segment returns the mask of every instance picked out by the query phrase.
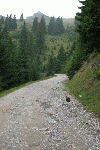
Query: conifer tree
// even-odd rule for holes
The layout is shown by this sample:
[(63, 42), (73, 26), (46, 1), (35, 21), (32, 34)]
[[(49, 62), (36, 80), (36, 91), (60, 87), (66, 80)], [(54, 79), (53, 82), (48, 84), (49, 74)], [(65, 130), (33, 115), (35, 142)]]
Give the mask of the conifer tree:
[(62, 17), (61, 20), (59, 16), (55, 22), (55, 18), (53, 17), (51, 17), (48, 27), (48, 33), (52, 35), (57, 35), (65, 33), (64, 32), (64, 27)]
[(99, 23), (100, 17), (100, 1), (86, 0), (84, 1), (80, 1), (78, 2), (82, 3), (82, 7), (78, 7), (81, 9), (81, 13), (77, 13), (76, 15), (76, 19), (81, 22), (80, 23), (77, 27), (77, 32), (79, 33), (80, 39), (84, 44), (87, 48), (86, 47), (87, 51), (86, 52), (87, 54), (90, 53), (95, 50), (98, 51), (99, 51), (100, 43), (100, 21)]
[(37, 34), (38, 26), (38, 19), (39, 18), (35, 17), (33, 23), (32, 30), (32, 32), (35, 36)]
[(46, 23), (43, 15), (40, 21), (40, 24), (39, 25), (42, 31), (42, 33), (43, 31), (45, 35), (47, 33), (46, 28)]
[(9, 88), (13, 85), (15, 85), (14, 83), (15, 79), (14, 75), (15, 73), (14, 58), (14, 49), (15, 47), (13, 43), (11, 38), (6, 30), (2, 30), (2, 32), (0, 29), (0, 36), (1, 34), (0, 39), (0, 76), (1, 82), (0, 80), (1, 84), (1, 90), (8, 88)]
[(24, 25), (22, 26), (20, 38), (19, 48), (20, 52), (19, 50), (20, 56), (20, 63), (19, 61), (20, 65), (19, 71), (20, 73), (19, 72), (20, 81), (19, 82), (23, 83), (28, 80), (28, 77), (27, 66), (28, 68), (27, 63), (27, 43), (28, 35), (26, 25), (24, 20)]
[(17, 29), (17, 24), (16, 17), (15, 14), (12, 20), (13, 30)]
[(64, 49), (63, 45), (61, 45), (57, 56), (57, 62), (59, 67), (58, 72), (63, 72), (64, 68), (65, 68), (65, 64), (67, 59), (67, 55)]
[(39, 24), (36, 36), (36, 43), (38, 48), (38, 52), (39, 54), (43, 54), (44, 47), (45, 41), (46, 28), (45, 21), (44, 17), (42, 15), (42, 17)]
[(20, 17), (20, 21), (24, 22), (22, 21), (24, 21), (23, 14), (23, 12)]
[(4, 23), (4, 19), (2, 15), (0, 22), (2, 26)]
[(48, 27), (48, 34), (53, 35), (54, 35), (54, 34), (55, 30), (54, 32), (55, 28), (55, 18), (53, 17), (51, 17)]
[(12, 13), (9, 18), (7, 14), (7, 16), (5, 20), (5, 27), (7, 31), (9, 31), (17, 29), (17, 25), (16, 18), (15, 14), (13, 19), (12, 17)]
[(47, 76), (52, 75), (54, 75), (55, 71), (55, 59), (53, 55), (54, 54), (51, 54), (48, 61), (47, 68)]
[(9, 30), (9, 18), (7, 13), (7, 16), (5, 20), (5, 27), (8, 32)]

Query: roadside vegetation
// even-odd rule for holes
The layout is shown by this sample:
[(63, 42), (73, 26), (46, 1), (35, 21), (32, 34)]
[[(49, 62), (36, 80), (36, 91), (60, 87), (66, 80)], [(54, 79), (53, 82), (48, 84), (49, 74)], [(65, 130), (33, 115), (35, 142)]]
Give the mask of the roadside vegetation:
[(99, 55), (94, 53), (92, 54), (91, 54), (87, 61), (83, 64), (81, 69), (76, 73), (72, 79), (65, 82), (65, 86), (69, 88), (70, 89), (70, 93), (74, 95), (75, 95), (76, 98), (84, 105), (87, 110), (92, 112), (100, 118), (100, 77), (98, 76), (100, 72), (100, 53)]

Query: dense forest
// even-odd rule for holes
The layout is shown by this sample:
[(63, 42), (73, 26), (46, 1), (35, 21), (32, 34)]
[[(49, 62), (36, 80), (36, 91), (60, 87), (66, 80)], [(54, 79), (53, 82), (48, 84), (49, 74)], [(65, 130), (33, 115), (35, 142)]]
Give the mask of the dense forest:
[[(30, 29), (28, 28), (26, 22), (23, 18), (23, 14), (22, 13), (19, 20), (20, 24), (20, 28), (18, 30), (18, 26), (16, 16), (12, 17), (12, 15), (8, 16), (8, 14), (6, 18), (1, 17), (0, 22), (0, 91), (25, 83), (29, 81), (33, 81), (41, 78), (41, 74), (46, 74), (47, 76), (52, 75), (56, 73), (66, 73), (69, 77), (70, 80), (74, 75), (80, 68), (82, 64), (89, 56), (93, 52), (100, 53), (100, 1), (85, 0), (87, 1), (79, 1), (82, 3), (82, 7), (78, 7), (81, 9), (81, 13), (76, 13), (75, 21), (73, 26), (68, 25), (65, 27), (63, 23), (63, 19), (59, 17), (56, 19), (52, 16), (49, 23), (47, 26), (44, 16), (42, 16), (40, 22), (36, 16)], [(49, 48), (46, 42), (47, 35), (51, 37), (52, 36), (51, 40), (54, 45), (52, 48)], [(60, 37), (63, 42), (57, 45), (57, 41), (55, 40)], [(100, 73), (98, 73), (98, 79), (100, 79)], [(65, 40), (65, 39), (67, 39), (67, 44)], [(57, 46), (60, 48), (57, 50)]]
[[(84, 0), (86, 1), (79, 1), (82, 5), (83, 6), (78, 8), (81, 9), (81, 13), (78, 12), (76, 15), (75, 19), (75, 23), (76, 31), (78, 34), (77, 40), (76, 40), (74, 49), (73, 50), (73, 54), (71, 55), (69, 60), (67, 64), (67, 74), (70, 78), (71, 79), (77, 70), (78, 71), (80, 69), (84, 61), (88, 59), (89, 57), (93, 52), (98, 53), (100, 52), (100, 1)], [(98, 78), (100, 81), (100, 71), (98, 74)]]
[[(55, 73), (55, 69), (50, 68), (50, 64), (53, 67), (51, 60), (51, 59), (55, 59), (51, 56), (44, 68), (43, 63), (43, 58), (45, 55), (46, 47), (47, 47), (45, 43), (45, 37), (47, 33), (52, 35), (53, 29), (51, 30), (51, 34), (49, 29), (53, 27), (50, 24), (47, 30), (45, 19), (44, 19), (43, 15), (39, 23), (37, 17), (33, 20), (33, 24), (30, 31), (27, 27), (24, 19), (23, 18), (23, 14), (21, 14), (20, 21), (22, 23), (19, 31), (17, 31), (17, 23), (16, 16), (12, 17), (12, 15), (8, 16), (8, 14), (5, 20), (2, 16), (0, 22), (0, 91), (22, 84), (28, 81), (32, 81), (36, 80), (40, 78), (42, 72), (45, 72), (48, 76)], [(55, 31), (56, 29), (55, 35), (62, 34), (62, 33), (64, 29), (62, 19), (58, 18), (55, 22)], [(62, 52), (64, 50), (61, 46), (60, 52), (62, 48)], [(13, 35), (9, 34), (13, 31)], [(15, 41), (13, 40), (16, 39)]]

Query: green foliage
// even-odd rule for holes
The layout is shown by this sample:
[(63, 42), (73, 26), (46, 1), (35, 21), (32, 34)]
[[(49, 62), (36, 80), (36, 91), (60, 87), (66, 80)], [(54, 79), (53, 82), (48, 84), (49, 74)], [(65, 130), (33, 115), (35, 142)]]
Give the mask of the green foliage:
[(10, 87), (15, 85), (15, 60), (14, 62), (15, 54), (14, 49), (15, 45), (14, 45), (10, 36), (9, 36), (7, 32), (1, 31), (0, 32), (0, 46), (1, 44), (0, 49), (0, 81), (1, 79), (0, 83), (1, 81), (0, 88), (0, 92), (2, 89), (9, 88), (10, 88)]
[[(68, 62), (67, 65), (67, 74), (69, 77), (69, 79), (73, 79), (72, 78), (75, 74), (81, 67), (83, 63), (83, 61), (84, 61), (88, 58), (88, 54), (86, 57), (86, 49), (84, 49), (84, 46), (79, 43), (74, 42), (72, 45), (70, 50), (68, 54), (67, 52), (67, 57), (69, 58), (67, 62)], [(80, 50), (81, 48), (81, 52)]]
[(81, 22), (79, 24), (77, 27), (77, 29), (76, 29), (80, 36), (81, 42), (86, 45), (87, 49), (87, 53), (90, 53), (94, 51), (95, 50), (99, 52), (100, 44), (100, 21), (99, 23), (100, 17), (100, 1), (97, 1), (89, 0), (87, 1), (80, 1), (80, 3), (84, 4), (82, 5), (84, 6), (80, 7), (81, 11), (81, 13), (77, 13), (76, 19)]
[(97, 79), (100, 80), (100, 72), (95, 74)]
[(38, 24), (39, 26), (38, 22), (38, 18), (36, 17), (35, 16), (32, 27), (32, 32), (35, 36), (37, 34), (38, 30)]
[(9, 18), (8, 14), (5, 20), (5, 27), (7, 31), (15, 31), (13, 30), (17, 29), (17, 25), (16, 16), (14, 15), (13, 19), (12, 17), (12, 13)]
[[(68, 55), (69, 57), (69, 62), (67, 64), (67, 74), (69, 77), (69, 79), (73, 79), (72, 78), (79, 69), (81, 68), (83, 61), (85, 61), (93, 51), (98, 52), (99, 52), (100, 48), (100, 26), (99, 19), (96, 18), (100, 18), (100, 2), (90, 0), (88, 1), (80, 1), (83, 5), (84, 6), (80, 7), (81, 11), (81, 13), (77, 13), (75, 19), (76, 17), (75, 24), (76, 30), (78, 33), (77, 43), (74, 45), (72, 45), (71, 49)], [(99, 80), (99, 74), (96, 74), (96, 76)], [(68, 27), (67, 30), (68, 32)]]
[(24, 22), (22, 21), (24, 21), (23, 14), (23, 12), (20, 17), (20, 21)]
[(51, 54), (48, 61), (46, 71), (47, 69), (47, 76), (54, 75), (54, 74), (56, 70), (56, 67), (57, 63), (56, 65), (57, 60), (56, 59), (53, 55), (54, 54)]
[(64, 32), (64, 27), (62, 17), (60, 20), (59, 16), (55, 22), (55, 18), (53, 17), (51, 17), (48, 27), (48, 34), (53, 35), (57, 35), (65, 33)]
[[(97, 78), (96, 73), (100, 78), (99, 74), (100, 76), (99, 68), (100, 70), (99, 66), (100, 62), (100, 54), (96, 54), (94, 58), (93, 54), (94, 55), (93, 53), (92, 56), (91, 54), (88, 60), (90, 61), (87, 62), (86, 60), (83, 64), (80, 70), (76, 73), (72, 79), (67, 82), (66, 83), (67, 87), (69, 87), (70, 92), (77, 97), (80, 102), (85, 106), (86, 106), (87, 109), (92, 111), (93, 113), (94, 111), (94, 114), (98, 115), (100, 119), (100, 80)], [(81, 98), (80, 96), (81, 94)]]
[[(36, 80), (40, 78), (40, 72), (42, 72), (42, 64), (41, 59), (38, 52), (38, 47), (36, 39), (33, 34), (34, 33), (29, 33), (29, 32), (26, 26), (26, 25), (25, 21), (24, 23), (21, 27), (20, 32), (18, 32), (19, 36), (16, 38), (20, 40), (16, 43), (19, 45), (15, 45), (10, 36), (8, 32), (7, 33), (7, 28), (2, 29), (0, 25), (0, 64), (0, 91), (22, 84), (28, 81)], [(42, 47), (42, 42), (41, 45)], [(44, 32), (43, 33), (44, 35)], [(43, 42), (44, 44), (44, 41)]]
[[(2, 74), (0, 74), (0, 91), (25, 83), (25, 82), (39, 79), (41, 76), (41, 71), (49, 76), (55, 73), (64, 73), (66, 72), (66, 68), (67, 54), (65, 51), (65, 47), (70, 47), (72, 43), (68, 42), (68, 38), (69, 34), (68, 32), (67, 38), (63, 33), (63, 22), (61, 17), (61, 20), (58, 16), (58, 18), (54, 23), (54, 31), (53, 35), (55, 35), (59, 34), (58, 36), (48, 36), (51, 37), (47, 40), (48, 35), (46, 35), (47, 31), (45, 30), (47, 29), (44, 17), (41, 18), (40, 22), (38, 22), (38, 18), (35, 18), (33, 22), (33, 26), (32, 23), (30, 26), (29, 22), (25, 22), (17, 20), (18, 28), (18, 29), (14, 31), (10, 31), (13, 30), (9, 28), (9, 24), (15, 17), (13, 18), (12, 18), (11, 14), (9, 18), (7, 14), (5, 26), (6, 27), (2, 26), (0, 33), (1, 37), (0, 38), (0, 62), (1, 66)], [(45, 44), (45, 38), (47, 42)], [(62, 34), (62, 37), (59, 35)], [(23, 15), (21, 15), (22, 17), (23, 19)], [(49, 43), (50, 45), (47, 44)]]
[(4, 24), (4, 20), (3, 15), (0, 20), (0, 24), (3, 25)]
[(44, 52), (45, 41), (46, 27), (45, 20), (43, 16), (42, 17), (39, 23), (39, 24), (36, 35), (36, 43), (38, 48), (38, 52), (39, 54), (43, 54)]
[(73, 26), (69, 26), (68, 24), (66, 31), (65, 30), (65, 35), (68, 37), (69, 41), (69, 42), (73, 42), (76, 41), (77, 35), (77, 33), (75, 31), (75, 27)]
[(43, 15), (40, 21), (39, 26), (41, 30), (44, 34), (45, 35), (47, 33), (46, 28), (46, 23)]

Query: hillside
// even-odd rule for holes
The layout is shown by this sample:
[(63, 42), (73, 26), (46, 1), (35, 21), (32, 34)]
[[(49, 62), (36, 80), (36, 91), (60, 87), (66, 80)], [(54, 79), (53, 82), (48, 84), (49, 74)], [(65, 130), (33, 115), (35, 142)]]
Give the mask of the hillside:
[(97, 54), (93, 53), (86, 62), (85, 61), (82, 67), (74, 76), (71, 80), (68, 81), (70, 82), (66, 82), (66, 86), (68, 86), (71, 93), (74, 94), (83, 105), (87, 107), (85, 108), (88, 110), (90, 110), (100, 117), (100, 54)]

